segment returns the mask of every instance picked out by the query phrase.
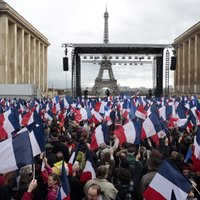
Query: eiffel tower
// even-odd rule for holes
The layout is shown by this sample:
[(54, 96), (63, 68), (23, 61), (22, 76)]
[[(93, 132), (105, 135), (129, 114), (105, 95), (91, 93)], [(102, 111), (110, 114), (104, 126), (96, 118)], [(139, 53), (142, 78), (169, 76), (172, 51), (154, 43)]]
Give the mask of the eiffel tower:
[[(119, 95), (120, 91), (118, 85), (117, 86), (117, 81), (114, 77), (113, 71), (112, 69), (112, 65), (108, 55), (107, 55), (103, 57), (101, 62), (100, 63), (100, 69), (97, 78), (95, 79), (95, 83), (92, 89), (91, 93), (94, 95), (96, 95), (99, 90), (105, 87), (109, 88), (113, 91), (115, 95)], [(109, 43), (108, 26), (108, 19), (109, 15), (107, 11), (107, 7), (106, 6), (106, 10), (104, 14), (104, 41), (103, 39), (104, 44), (108, 44)], [(109, 78), (107, 79), (103, 79), (103, 76), (105, 69), (106, 71), (107, 69)]]

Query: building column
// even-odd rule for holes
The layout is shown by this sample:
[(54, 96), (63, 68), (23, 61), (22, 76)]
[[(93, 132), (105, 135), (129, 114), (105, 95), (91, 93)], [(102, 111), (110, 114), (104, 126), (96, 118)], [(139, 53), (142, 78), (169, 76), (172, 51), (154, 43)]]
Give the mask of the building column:
[(36, 69), (35, 71), (36, 65), (36, 39), (32, 37), (31, 36), (31, 41), (30, 39), (31, 44), (30, 55), (31, 55), (30, 60), (30, 82), (31, 84), (35, 84), (35, 75), (36, 71), (35, 73)]
[(198, 76), (200, 73), (200, 49), (199, 51), (200, 47), (200, 35), (198, 35), (197, 40), (197, 50), (196, 48), (197, 53), (197, 57), (195, 58), (197, 61), (197, 75), (196, 75), (197, 77), (196, 82), (197, 80), (196, 84), (197, 82), (196, 91), (197, 89), (197, 94), (200, 95), (200, 78), (199, 80)]
[(44, 60), (44, 46), (41, 42), (40, 45), (40, 78), (39, 76), (40, 80), (40, 86), (39, 87), (42, 92), (43, 90), (43, 84), (44, 86), (43, 81), (43, 74)]
[(35, 79), (36, 77), (35, 82), (35, 83), (38, 89), (40, 89), (40, 42), (36, 40), (36, 68), (35, 68), (36, 70)]
[(45, 59), (44, 56), (44, 44), (41, 44), (41, 55), (40, 53), (41, 57), (41, 61), (40, 74), (40, 86), (42, 93), (44, 90), (44, 62), (45, 64), (44, 59)]
[(188, 88), (188, 41), (186, 41), (185, 43), (184, 41), (183, 49), (184, 53), (183, 56), (184, 54), (183, 58), (184, 74), (183, 84), (184, 88), (183, 90), (184, 94), (188, 94), (189, 93)]
[(8, 56), (8, 67), (7, 80), (7, 84), (17, 84), (17, 26), (16, 24), (9, 21), (8, 24), (8, 47), (9, 51)]
[(30, 68), (31, 70), (30, 66), (31, 50), (31, 42), (30, 38), (31, 38), (29, 33), (25, 33), (24, 36), (24, 41), (25, 39), (24, 44), (24, 83), (30, 84), (31, 82), (31, 77), (29, 77), (33, 75), (29, 72), (31, 71)]
[(189, 39), (190, 41), (190, 52), (189, 50), (190, 62), (189, 60), (190, 64), (190, 72), (188, 73), (190, 76), (190, 95), (193, 95), (195, 92), (195, 86), (194, 88), (195, 82), (195, 37), (193, 37)]
[(178, 46), (176, 49), (177, 60), (176, 65), (176, 70), (174, 72), (174, 82), (175, 88), (174, 88), (176, 93), (179, 92), (179, 84), (180, 86), (179, 79), (180, 81), (179, 74), (179, 67), (180, 69), (179, 63), (180, 53), (180, 49)]
[(197, 93), (197, 87), (198, 81), (197, 77), (198, 69), (198, 35), (195, 35), (194, 50), (194, 93)]
[(47, 92), (48, 85), (47, 80), (48, 75), (47, 66), (48, 65), (47, 61), (48, 59), (47, 58), (48, 50), (46, 46), (44, 48), (44, 70), (43, 68), (44, 72), (44, 92)]
[(188, 69), (188, 76), (187, 74), (188, 78), (188, 83), (187, 81), (188, 89), (189, 93), (191, 93), (191, 88), (192, 90), (191, 85), (191, 48), (192, 50), (191, 43), (192, 43), (190, 37), (188, 40), (188, 53), (187, 51), (188, 59), (188, 63), (187, 61)]
[(6, 16), (2, 15), (0, 17), (0, 27), (3, 27), (0, 30), (0, 67), (1, 71), (0, 82), (1, 84), (6, 83), (7, 83), (7, 76), (8, 60), (8, 18)]
[(184, 88), (183, 83), (184, 85), (183, 78), (184, 69), (183, 62), (183, 51), (184, 53), (183, 48), (183, 44), (181, 44), (179, 48), (179, 59), (178, 61), (179, 65), (178, 69), (179, 69), (178, 73), (179, 79), (179, 93), (183, 93)]
[(17, 31), (17, 74), (16, 72), (17, 82), (15, 83), (22, 83), (20, 84), (24, 83), (24, 30), (18, 28)]

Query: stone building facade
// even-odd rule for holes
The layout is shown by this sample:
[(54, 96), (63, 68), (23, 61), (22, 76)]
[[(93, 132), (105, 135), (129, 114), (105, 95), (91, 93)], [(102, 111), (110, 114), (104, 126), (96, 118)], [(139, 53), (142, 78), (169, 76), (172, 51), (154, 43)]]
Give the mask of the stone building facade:
[(175, 48), (176, 56), (176, 68), (174, 76), (174, 89), (176, 94), (195, 95), (200, 96), (200, 80), (199, 76), (200, 72), (200, 22), (199, 22), (193, 26), (186, 31), (174, 40), (173, 47)]
[(47, 92), (47, 55), (49, 43), (47, 38), (43, 35), (37, 30), (17, 12), (5, 2), (2, 0), (0, 0), (0, 73), (0, 84), (30, 84), (34, 85), (42, 92)]

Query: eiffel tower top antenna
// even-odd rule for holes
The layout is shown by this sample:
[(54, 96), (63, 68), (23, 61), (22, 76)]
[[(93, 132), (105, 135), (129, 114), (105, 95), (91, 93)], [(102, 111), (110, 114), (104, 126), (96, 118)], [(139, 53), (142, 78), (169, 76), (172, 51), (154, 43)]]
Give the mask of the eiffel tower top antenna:
[[(99, 90), (106, 87), (111, 89), (115, 95), (119, 95), (120, 91), (118, 85), (117, 86), (117, 81), (114, 77), (114, 74), (112, 68), (112, 64), (110, 60), (109, 61), (108, 53), (106, 54), (105, 52), (104, 56), (105, 55), (102, 59), (100, 63), (100, 67), (98, 75), (95, 80), (95, 83), (92, 89), (91, 94), (96, 95), (97, 95)], [(108, 32), (108, 18), (109, 16), (107, 10), (107, 6), (106, 4), (106, 9), (104, 15), (104, 38), (103, 42), (104, 44), (108, 44), (109, 43)], [(107, 71), (109, 77), (105, 79), (103, 76), (105, 71)]]
[(109, 15), (107, 11), (107, 3), (106, 5), (106, 10), (104, 14), (104, 37), (103, 42), (106, 44), (110, 43), (109, 42), (109, 38), (108, 27), (108, 21)]

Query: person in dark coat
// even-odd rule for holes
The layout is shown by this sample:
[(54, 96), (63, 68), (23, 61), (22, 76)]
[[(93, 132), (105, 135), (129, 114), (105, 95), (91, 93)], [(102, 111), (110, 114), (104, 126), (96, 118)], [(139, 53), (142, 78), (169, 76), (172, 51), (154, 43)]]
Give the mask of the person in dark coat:
[(54, 146), (49, 143), (47, 143), (45, 147), (46, 147), (46, 156), (48, 160), (48, 162), (51, 168), (52, 167), (55, 165), (53, 164), (57, 162), (57, 161), (55, 152), (54, 154), (53, 152), (53, 148)]
[(86, 99), (88, 95), (88, 91), (87, 87), (84, 91), (84, 98)]
[(50, 143), (53, 147), (53, 148), (52, 152), (56, 154), (58, 152), (62, 152), (64, 157), (64, 161), (67, 162), (68, 162), (69, 158), (69, 151), (66, 147), (59, 139), (59, 134), (57, 132), (53, 132), (51, 135)]
[(163, 155), (157, 150), (153, 150), (150, 156), (150, 157), (147, 162), (148, 166), (148, 170), (146, 174), (144, 175), (143, 176), (141, 179), (137, 189), (140, 197), (140, 199), (144, 199), (142, 197), (143, 193), (149, 185), (153, 178), (157, 172), (159, 167), (163, 160)]
[(119, 167), (115, 169), (114, 180), (114, 185), (118, 191), (118, 197), (121, 199), (126, 200), (130, 200), (134, 199), (134, 184), (131, 171), (130, 166), (128, 162), (126, 157), (120, 160), (120, 165)]
[(109, 97), (110, 95), (110, 91), (107, 89), (105, 92), (106, 96)]

